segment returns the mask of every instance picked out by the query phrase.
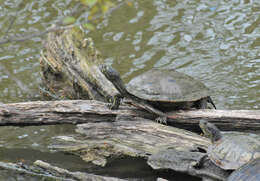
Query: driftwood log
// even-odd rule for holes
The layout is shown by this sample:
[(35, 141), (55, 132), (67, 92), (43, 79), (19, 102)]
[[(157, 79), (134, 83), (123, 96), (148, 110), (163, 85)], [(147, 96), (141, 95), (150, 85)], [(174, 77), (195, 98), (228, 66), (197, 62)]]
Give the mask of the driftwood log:
[[(108, 108), (106, 103), (93, 100), (65, 100), (61, 101), (41, 101), (18, 103), (4, 104), (0, 104), (0, 126), (13, 125), (19, 126), (28, 125), (61, 124), (77, 124), (81, 123), (114, 121), (119, 116), (124, 116), (129, 121), (133, 120), (137, 117), (154, 120), (155, 116), (143, 110), (127, 105), (121, 105), (118, 110), (111, 110)], [(169, 115), (169, 124), (181, 128), (185, 128), (193, 131), (195, 130), (199, 130), (198, 123), (201, 119), (207, 120), (215, 124), (223, 130), (249, 132), (254, 131), (260, 133), (260, 110), (192, 110), (190, 111), (181, 111), (171, 112)]]
[[(229, 173), (221, 169), (208, 160), (200, 170), (193, 167), (199, 158), (205, 155), (205, 150), (210, 143), (208, 139), (188, 131), (155, 123), (149, 120), (139, 119), (132, 121), (125, 120), (125, 118), (121, 117), (114, 122), (81, 124), (77, 125), (77, 131), (80, 135), (57, 137), (57, 141), (60, 141), (60, 144), (54, 145), (53, 149), (72, 153), (80, 156), (84, 160), (102, 166), (106, 164), (108, 158), (119, 158), (127, 156), (136, 157), (141, 157), (149, 160), (148, 163), (152, 168), (160, 170), (172, 170), (180, 172), (187, 173), (191, 175), (205, 178), (209, 178), (213, 180), (225, 180)], [(199, 151), (204, 150), (204, 152)]]
[(1, 170), (6, 170), (10, 172), (14, 179), (16, 174), (17, 174), (20, 180), (22, 176), (24, 180), (30, 179), (28, 180), (32, 180), (25, 176), (32, 176), (34, 179), (37, 178), (40, 180), (50, 180), (71, 181), (123, 181), (125, 180), (121, 179), (120, 179), (112, 177), (107, 177), (91, 174), (80, 172), (71, 172), (65, 169), (54, 166), (46, 162), (40, 161), (42, 160), (36, 160), (33, 165), (28, 165), (21, 162), (19, 163), (14, 163), (0, 162), (0, 166)]
[(94, 46), (92, 39), (87, 37), (85, 33), (78, 27), (74, 27), (63, 31), (52, 32), (48, 34), (44, 48), (41, 54), (40, 61), (42, 73), (43, 86), (46, 88), (41, 92), (45, 95), (57, 99), (90, 99), (102, 101), (106, 101), (112, 97), (119, 95), (119, 93), (112, 83), (106, 79), (99, 69), (98, 66), (104, 62), (99, 51)]

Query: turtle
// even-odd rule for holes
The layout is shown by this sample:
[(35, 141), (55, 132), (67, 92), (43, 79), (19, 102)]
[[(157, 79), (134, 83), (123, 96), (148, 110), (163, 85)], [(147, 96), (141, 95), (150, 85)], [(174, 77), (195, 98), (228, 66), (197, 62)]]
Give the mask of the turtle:
[[(153, 113), (159, 116), (158, 121), (163, 123), (167, 123), (167, 114), (164, 112), (175, 110), (196, 108), (199, 109), (204, 109), (208, 108), (207, 102), (211, 103), (215, 109), (216, 107), (209, 95), (209, 90), (204, 84), (197, 80), (187, 75), (174, 70), (175, 69), (157, 69), (155, 68), (148, 71), (131, 80), (126, 86), (121, 78), (119, 73), (115, 69), (110, 66), (106, 64), (101, 64), (103, 65), (99, 66), (101, 71), (105, 76), (116, 87), (123, 97), (130, 99), (136, 106), (142, 107), (148, 111)], [(120, 101), (114, 101), (111, 105), (115, 104), (120, 103)], [(112, 107), (118, 107), (117, 105)]]
[(223, 134), (215, 125), (204, 120), (201, 120), (199, 125), (204, 134), (210, 136), (211, 144), (208, 148), (206, 156), (199, 159), (198, 165), (203, 165), (203, 160), (207, 157), (216, 165), (225, 170), (234, 170), (238, 168), (244, 164), (252, 160), (260, 157), (260, 142), (259, 135), (249, 133), (231, 132), (227, 134)]
[(260, 157), (258, 158), (253, 160), (247, 163), (236, 170), (228, 177), (227, 181), (259, 181), (260, 179)]

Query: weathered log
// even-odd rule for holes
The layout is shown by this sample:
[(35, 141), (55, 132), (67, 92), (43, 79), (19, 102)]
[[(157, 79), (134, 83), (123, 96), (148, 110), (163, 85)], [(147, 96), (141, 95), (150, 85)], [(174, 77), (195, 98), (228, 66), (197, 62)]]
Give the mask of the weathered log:
[[(34, 162), (33, 166), (31, 165), (27, 165), (23, 163), (12, 163), (0, 162), (0, 168), (5, 170), (12, 171), (12, 175), (15, 176), (14, 172), (19, 173), (25, 175), (29, 175), (33, 177), (34, 179), (39, 178), (39, 180), (51, 180), (72, 181), (87, 181), (85, 180), (92, 181), (123, 181), (123, 179), (120, 179), (112, 177), (107, 177), (91, 174), (80, 172), (71, 172), (65, 169), (53, 166), (48, 163), (44, 162), (40, 160), (38, 160)], [(21, 174), (20, 177), (21, 179)]]
[(171, 121), (175, 123), (176, 124), (181, 124), (185, 127), (185, 123), (187, 127), (191, 126), (191, 124), (198, 123), (197, 121), (203, 119), (212, 122), (218, 126), (221, 130), (226, 130), (249, 131), (257, 131), (259, 134), (260, 128), (260, 111), (258, 110), (214, 110), (206, 109), (204, 110), (179, 111), (175, 113), (170, 114)]
[(99, 101), (89, 100), (67, 100), (65, 101), (41, 101), (29, 102), (6, 104), (0, 104), (0, 126), (13, 125), (17, 126), (34, 125), (41, 125), (64, 124), (75, 124), (93, 122), (113, 122), (116, 118), (119, 115), (129, 116), (129, 120), (134, 119), (134, 117), (142, 115), (146, 117), (152, 117), (149, 113), (144, 112), (128, 106), (121, 106), (119, 110), (110, 110), (107, 106), (107, 104)]
[(94, 46), (92, 39), (86, 36), (85, 32), (78, 27), (74, 27), (63, 31), (58, 31), (49, 33), (44, 44), (44, 48), (41, 54), (40, 63), (41, 63), (43, 86), (47, 88), (47, 91), (61, 99), (92, 99), (101, 101), (105, 101), (114, 96), (118, 96), (119, 93), (112, 83), (106, 79), (99, 69), (98, 66), (104, 62), (98, 50)]
[(39, 178), (39, 180), (53, 180), (51, 179), (56, 180), (54, 179), (65, 181), (72, 181), (74, 180), (64, 178), (63, 180), (63, 178), (48, 174), (48, 173), (41, 171), (38, 169), (34, 167), (31, 167), (25, 164), (20, 162), (21, 163), (16, 163), (0, 162), (0, 166), (1, 170), (5, 170), (13, 172), (12, 173), (13, 178), (15, 178), (15, 175), (18, 174), (22, 174), (23, 176), (28, 175), (34, 178)]
[[(7, 104), (0, 104), (0, 126), (9, 125), (18, 125), (16, 126), (31, 125), (56, 124), (75, 124), (91, 122), (110, 122), (115, 120), (117, 116), (125, 116), (130, 121), (135, 119), (135, 117), (140, 117), (148, 119), (154, 119), (156, 115), (152, 115), (144, 110), (138, 109), (134, 107), (125, 105), (121, 105), (119, 110), (111, 110), (107, 108), (106, 103), (92, 100), (68, 100), (64, 101), (43, 101)], [(168, 121), (170, 125), (191, 130), (199, 130), (198, 124), (199, 120), (204, 119), (215, 123), (220, 129), (232, 131), (236, 130), (243, 131), (253, 131), (260, 132), (260, 110), (194, 110), (192, 111), (179, 111), (170, 113)]]
[(186, 150), (179, 150), (175, 148), (168, 148), (170, 149), (163, 150), (149, 157), (148, 162), (149, 165), (154, 169), (166, 169), (173, 170), (190, 174), (190, 175), (202, 177), (205, 180), (220, 180), (224, 181), (229, 176), (230, 172), (222, 170), (220, 167), (218, 167), (212, 162), (208, 158), (203, 164), (203, 169), (199, 169), (194, 166), (197, 162), (199, 158), (200, 158), (205, 154), (198, 152), (189, 152)]
[[(163, 125), (143, 119), (138, 119), (130, 121), (124, 119), (124, 117), (122, 117), (113, 122), (95, 123), (81, 124), (77, 125), (77, 131), (80, 135), (68, 136), (60, 136), (56, 138), (58, 142), (52, 146), (53, 149), (78, 155), (85, 161), (94, 163), (101, 166), (105, 166), (108, 158), (118, 158), (126, 156), (137, 157), (141, 157), (149, 160), (149, 164), (155, 169), (164, 170), (173, 170), (204, 178), (210, 178), (213, 180), (224, 180), (230, 174), (217, 167), (208, 160), (204, 165), (203, 168), (197, 169), (193, 167), (198, 159), (204, 155), (206, 149), (210, 143), (208, 139), (200, 136), (191, 132), (176, 128)], [(204, 150), (204, 153), (199, 151)]]
[(39, 167), (45, 170), (54, 175), (58, 175), (60, 177), (65, 178), (69, 178), (67, 177), (74, 179), (78, 181), (124, 181), (126, 180), (122, 179), (111, 177), (107, 177), (91, 174), (80, 172), (72, 172), (67, 170), (63, 168), (58, 168), (60, 167), (53, 166), (50, 164), (46, 162), (40, 161), (42, 160), (38, 160), (34, 162), (34, 166), (35, 166)]

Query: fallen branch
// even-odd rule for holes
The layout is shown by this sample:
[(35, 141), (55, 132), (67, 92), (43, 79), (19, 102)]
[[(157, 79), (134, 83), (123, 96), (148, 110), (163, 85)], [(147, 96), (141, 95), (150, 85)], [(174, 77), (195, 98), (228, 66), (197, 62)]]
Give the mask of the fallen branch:
[[(111, 110), (107, 108), (107, 104), (99, 101), (89, 100), (66, 100), (62, 101), (44, 101), (30, 102), (6, 104), (0, 104), (0, 126), (13, 125), (17, 126), (32, 125), (70, 124), (76, 124), (92, 122), (114, 122), (117, 116), (124, 116), (129, 121), (133, 120), (137, 117), (154, 120), (155, 116), (143, 110), (133, 107), (125, 105), (120, 106), (120, 110)], [(260, 110), (194, 110), (192, 111), (178, 111), (170, 114), (168, 121), (170, 125), (191, 130), (199, 130), (198, 123), (201, 119), (204, 119), (215, 123), (219, 128), (223, 130), (227, 129), (231, 131), (237, 130), (242, 131), (260, 131)]]
[(155, 169), (162, 170), (172, 170), (204, 178), (208, 177), (214, 180), (225, 180), (229, 173), (217, 167), (211, 162), (203, 164), (203, 168), (197, 169), (193, 167), (198, 159), (206, 154), (199, 151), (203, 149), (206, 150), (210, 143), (208, 139), (197, 134), (185, 130), (167, 126), (139, 118), (139, 119), (129, 121), (122, 117), (112, 122), (102, 122), (82, 124), (77, 125), (77, 131), (78, 135), (66, 136), (60, 136), (56, 137), (55, 142), (50, 148), (79, 156), (86, 162), (91, 162), (96, 165), (105, 166), (108, 158), (113, 159), (121, 158), (127, 156), (144, 158), (149, 160), (149, 164)]
[(74, 181), (74, 180), (62, 178), (47, 174), (46, 172), (39, 172), (39, 169), (33, 168), (35, 167), (30, 167), (22, 163), (12, 163), (0, 162), (0, 168), (3, 169), (10, 171), (12, 171), (12, 175), (13, 175), (15, 179), (15, 173), (14, 175), (13, 171), (20, 174), (32, 176), (32, 177), (42, 179), (53, 180), (51, 179), (56, 180), (54, 179), (65, 181)]
[[(0, 168), (5, 170), (12, 171), (13, 178), (15, 178), (15, 176), (14, 172), (18, 173), (23, 174), (23, 176), (28, 175), (33, 177), (34, 178), (39, 178), (39, 180), (51, 180), (72, 181), (87, 181), (85, 180), (92, 181), (123, 181), (123, 179), (120, 179), (112, 177), (107, 177), (91, 174), (80, 172), (71, 172), (65, 169), (53, 166), (48, 163), (44, 162), (40, 160), (38, 160), (34, 162), (33, 166), (24, 164), (25, 163), (10, 163), (0, 162)], [(21, 178), (22, 174), (18, 177)]]
[(80, 172), (71, 172), (65, 169), (54, 166), (46, 162), (40, 161), (42, 160), (38, 160), (34, 162), (34, 165), (43, 169), (54, 175), (59, 175), (59, 177), (66, 178), (70, 178), (74, 179), (78, 181), (88, 181), (86, 180), (93, 181), (125, 181), (122, 179), (120, 179), (112, 177), (107, 177), (91, 174)]
[(171, 148), (166, 150), (162, 150), (156, 154), (150, 156), (148, 160), (148, 164), (155, 170), (159, 169), (174, 170), (180, 172), (187, 173), (190, 175), (197, 176), (202, 178), (206, 180), (218, 180), (225, 181), (228, 176), (229, 176), (230, 172), (222, 170), (222, 169), (218, 167), (212, 162), (208, 158), (203, 164), (203, 168), (201, 169), (195, 168), (194, 166), (198, 159), (203, 156), (203, 153), (197, 152), (188, 152), (184, 150), (178, 150), (174, 148)]
[(218, 126), (221, 130), (244, 131), (255, 131), (260, 130), (260, 111), (258, 110), (213, 110), (207, 109), (205, 110), (180, 111), (175, 113), (170, 114), (170, 118), (171, 118), (173, 123), (178, 124), (183, 124), (183, 127), (186, 123), (186, 127), (190, 127), (191, 126), (195, 123), (197, 124), (199, 120), (203, 119), (212, 122)]

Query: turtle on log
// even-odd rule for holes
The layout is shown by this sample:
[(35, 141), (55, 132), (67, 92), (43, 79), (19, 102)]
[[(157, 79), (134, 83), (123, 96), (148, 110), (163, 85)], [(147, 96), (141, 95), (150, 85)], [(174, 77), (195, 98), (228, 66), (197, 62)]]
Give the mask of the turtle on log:
[(238, 169), (233, 172), (232, 173), (228, 178), (227, 181), (260, 181), (260, 157), (247, 163)]
[[(197, 80), (185, 74), (176, 71), (172, 69), (152, 69), (133, 79), (126, 86), (122, 80), (119, 73), (109, 65), (103, 64), (99, 66), (101, 71), (105, 76), (117, 89), (120, 92), (121, 96), (131, 100), (135, 106), (144, 108), (146, 110), (159, 116), (158, 120), (156, 121), (167, 124), (167, 116), (166, 112), (174, 110), (187, 109), (195, 108), (198, 109), (204, 109), (208, 108), (207, 102), (212, 104), (215, 109), (216, 107), (209, 95), (209, 90), (204, 84)], [(111, 103), (114, 108), (119, 106), (113, 106), (115, 104), (119, 104), (121, 101), (115, 101)]]
[[(260, 142), (259, 135), (248, 133), (230, 132), (229, 134), (225, 134), (221, 133), (219, 129), (213, 124), (203, 120), (201, 120), (199, 125), (205, 135), (209, 135), (212, 144), (208, 147), (206, 156), (210, 158), (210, 160), (218, 166), (225, 170), (234, 170), (240, 167), (246, 163), (257, 158), (260, 158)], [(202, 166), (205, 156), (198, 161), (197, 166)]]

